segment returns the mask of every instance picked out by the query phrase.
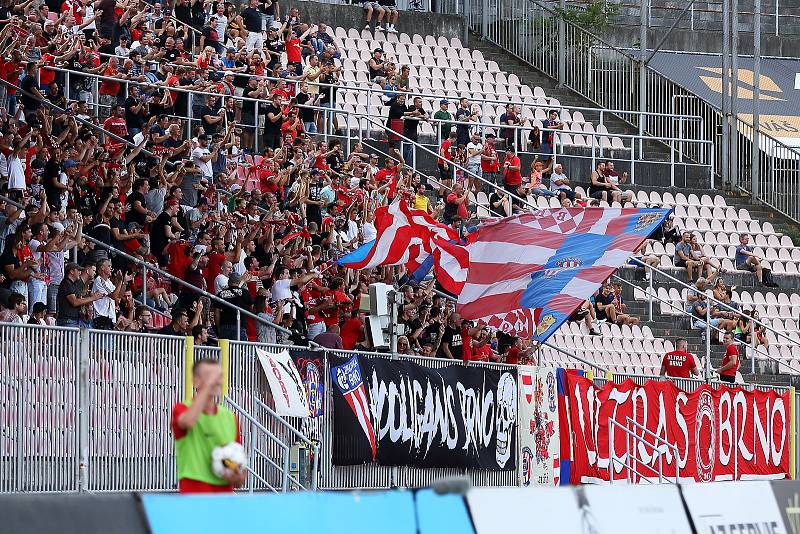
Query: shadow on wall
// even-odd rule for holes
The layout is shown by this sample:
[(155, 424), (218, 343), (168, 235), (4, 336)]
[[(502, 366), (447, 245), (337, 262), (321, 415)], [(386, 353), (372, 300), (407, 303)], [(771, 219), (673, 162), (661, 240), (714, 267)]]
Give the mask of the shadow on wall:
[[(280, 5), (283, 13), (287, 13), (290, 8), (296, 7), (300, 11), (300, 20), (315, 23), (323, 22), (333, 28), (339, 26), (361, 30), (365, 24), (366, 13), (361, 4), (354, 5), (300, 1)], [(449, 39), (455, 37), (463, 39), (464, 31), (464, 19), (459, 16), (425, 12), (419, 12), (401, 11), (396, 27), (398, 31), (412, 34), (443, 36)]]

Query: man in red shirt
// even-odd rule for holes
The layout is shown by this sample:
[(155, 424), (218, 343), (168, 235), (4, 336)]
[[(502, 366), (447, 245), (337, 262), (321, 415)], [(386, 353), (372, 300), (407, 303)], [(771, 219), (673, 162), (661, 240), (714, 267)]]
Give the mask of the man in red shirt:
[(483, 148), (481, 159), (481, 166), (484, 179), (494, 184), (497, 184), (500, 164), (494, 144), (495, 139), (495, 135), (491, 133), (487, 134)]
[(734, 383), (736, 375), (740, 365), (738, 349), (737, 345), (734, 342), (734, 338), (732, 332), (725, 332), (723, 340), (723, 344), (726, 348), (726, 352), (721, 366), (717, 371), (719, 373), (721, 382)]
[(504, 186), (511, 196), (512, 204), (519, 205), (519, 201), (514, 198), (519, 196), (518, 189), (522, 183), (522, 176), (520, 171), (521, 167), (520, 158), (516, 155), (514, 146), (507, 147), (502, 171), (504, 182)]
[[(111, 109), (111, 115), (103, 123), (103, 128), (121, 138), (127, 137), (128, 133), (127, 124), (125, 118), (125, 111), (123, 106), (115, 103)], [(107, 135), (106, 140), (106, 145), (109, 151), (114, 152), (124, 147), (124, 143), (113, 137)]]
[(687, 351), (688, 344), (686, 339), (680, 338), (676, 340), (676, 350), (666, 353), (663, 358), (660, 373), (661, 376), (666, 376), (680, 378), (690, 378), (691, 375), (700, 376), (700, 372), (696, 364), (695, 356)]
[(441, 145), (439, 151), (439, 156), (437, 160), (437, 165), (439, 170), (440, 178), (442, 185), (440, 189), (440, 196), (446, 196), (445, 191), (449, 191), (452, 187), (453, 171), (450, 162), (452, 162), (452, 150), (456, 145), (456, 139), (457, 135), (454, 129), (450, 131), (449, 137), (444, 140)]
[(379, 170), (374, 177), (376, 187), (380, 187), (383, 183), (390, 182), (389, 198), (393, 198), (395, 192), (399, 168), (396, 164), (395, 158), (388, 157), (385, 162), (385, 167)]
[(443, 218), (445, 223), (450, 224), (457, 219), (465, 222), (468, 218), (468, 212), (467, 208), (468, 202), (468, 192), (465, 191), (461, 183), (456, 183), (451, 193), (447, 195)]

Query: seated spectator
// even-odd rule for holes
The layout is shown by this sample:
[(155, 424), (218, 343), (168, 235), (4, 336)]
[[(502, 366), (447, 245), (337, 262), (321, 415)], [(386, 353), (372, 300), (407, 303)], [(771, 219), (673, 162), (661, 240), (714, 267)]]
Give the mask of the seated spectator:
[(27, 322), (27, 324), (42, 326), (46, 326), (50, 323), (47, 322), (47, 305), (42, 302), (36, 302), (32, 307), (30, 316)]
[(674, 219), (673, 215), (669, 215), (658, 229), (652, 234), (651, 238), (654, 240), (660, 241), (664, 244), (671, 243), (676, 244), (682, 240), (682, 233), (674, 226)]
[(726, 350), (721, 366), (716, 371), (720, 376), (720, 380), (724, 382), (731, 383), (735, 383), (736, 374), (740, 366), (739, 355), (738, 348), (734, 340), (733, 334), (730, 332), (726, 332), (723, 339), (723, 344)]
[(675, 245), (675, 252), (673, 260), (676, 267), (685, 267), (687, 270), (687, 277), (689, 282), (692, 283), (695, 269), (697, 269), (698, 280), (702, 277), (701, 262), (693, 257), (691, 241), (692, 233), (684, 231), (682, 234), (682, 241)]
[(607, 159), (604, 171), (605, 175), (609, 180), (613, 184), (618, 186), (627, 182), (628, 175), (627, 171), (623, 172), (621, 175), (615, 171), (614, 166), (614, 162)]
[(575, 192), (572, 187), (569, 179), (563, 171), (563, 167), (561, 163), (556, 163), (553, 167), (553, 171), (550, 175), (550, 191), (557, 195), (562, 202), (565, 198), (571, 201), (582, 198), (581, 195)]
[(696, 363), (696, 357), (687, 351), (688, 347), (688, 341), (684, 338), (678, 338), (676, 341), (676, 350), (667, 353), (663, 356), (662, 363), (660, 370), (660, 376), (665, 376), (677, 378), (689, 378), (701, 375)]
[(613, 286), (607, 283), (603, 285), (601, 289), (595, 298), (595, 308), (598, 321), (608, 321), (620, 325), (626, 324), (629, 325), (634, 325), (639, 323), (639, 319), (625, 314), (625, 306), (621, 299), (621, 295), (615, 293)]
[(734, 338), (740, 343), (748, 347), (752, 346), (752, 336), (755, 332), (755, 347), (762, 346), (766, 348), (769, 346), (769, 342), (765, 335), (766, 329), (764, 325), (758, 324), (754, 324), (750, 317), (757, 321), (761, 318), (756, 310), (743, 310), (741, 315), (738, 316), (737, 323), (734, 333)]
[(601, 334), (594, 329), (594, 322), (596, 318), (595, 310), (590, 301), (586, 300), (568, 319), (571, 322), (576, 322), (583, 321), (586, 326), (589, 333), (591, 335), (597, 336)]
[(605, 175), (605, 163), (601, 161), (597, 165), (596, 169), (591, 174), (589, 190), (589, 196), (596, 199), (603, 200), (609, 203), (616, 201), (623, 204), (632, 201), (633, 197), (631, 192), (624, 192)]
[(764, 275), (767, 271), (761, 264), (762, 259), (754, 254), (752, 245), (749, 245), (749, 235), (745, 234), (739, 235), (740, 244), (736, 246), (735, 261), (737, 270), (740, 270), (753, 272), (759, 284), (766, 287), (777, 288), (778, 286), (772, 280), (770, 271), (768, 277)]
[(629, 261), (629, 263), (635, 266), (644, 268), (645, 273), (645, 277), (648, 281), (652, 275), (652, 269), (648, 268), (649, 267), (658, 268), (660, 264), (660, 258), (653, 254), (648, 253), (648, 249), (650, 240), (645, 240), (634, 252)]
[(691, 256), (694, 261), (699, 263), (698, 268), (698, 274), (703, 275), (705, 270), (705, 275), (708, 281), (713, 281), (714, 277), (718, 274), (721, 268), (718, 261), (706, 255), (702, 248), (699, 244), (698, 239), (696, 234), (692, 234), (690, 241), (691, 247)]
[(543, 161), (534, 160), (531, 165), (531, 170), (528, 183), (525, 186), (525, 193), (537, 196), (551, 197), (555, 196), (555, 193), (550, 191), (543, 183), (543, 175), (550, 172), (553, 159), (551, 159), (545, 169)]
[(732, 331), (736, 325), (736, 320), (725, 317), (720, 314), (725, 312), (719, 312), (715, 306), (711, 305), (711, 311), (707, 310), (708, 303), (705, 293), (697, 294), (693, 301), (688, 305), (693, 319), (692, 328), (703, 330), (706, 329), (706, 323), (707, 313), (711, 314), (710, 326), (716, 329), (726, 331)]

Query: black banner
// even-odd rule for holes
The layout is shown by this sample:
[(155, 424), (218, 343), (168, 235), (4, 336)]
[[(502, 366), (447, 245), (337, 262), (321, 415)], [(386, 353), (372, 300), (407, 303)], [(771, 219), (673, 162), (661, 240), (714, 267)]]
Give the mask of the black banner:
[(329, 362), (331, 369), (334, 417), (332, 458), (335, 465), (355, 465), (374, 461), (382, 465), (428, 467), (449, 467), (491, 470), (512, 470), (516, 468), (517, 372), (456, 364), (440, 369), (428, 368), (413, 362), (354, 356), (349, 358), (330, 355)]

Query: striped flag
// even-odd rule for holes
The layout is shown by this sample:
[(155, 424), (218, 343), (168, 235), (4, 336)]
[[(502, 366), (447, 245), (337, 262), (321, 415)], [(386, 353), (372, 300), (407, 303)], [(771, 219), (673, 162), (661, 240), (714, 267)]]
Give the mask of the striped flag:
[(375, 215), (377, 235), (375, 240), (365, 244), (338, 260), (339, 265), (355, 269), (365, 269), (385, 265), (398, 265), (405, 264), (410, 273), (415, 272), (434, 251), (434, 239), (446, 241), (459, 239), (455, 229), (439, 223), (424, 211), (411, 209), (406, 202), (398, 198), (391, 205), (378, 208)]
[(377, 451), (377, 444), (375, 432), (371, 419), (369, 403), (365, 390), (362, 374), (357, 355), (355, 355), (345, 363), (331, 368), (331, 377), (336, 387), (345, 399), (356, 418), (370, 444), (372, 459), (375, 460)]
[(503, 324), (507, 332), (544, 342), (614, 271), (627, 262), (632, 253), (663, 221), (670, 211), (661, 209), (609, 208), (561, 208), (540, 210), (492, 221), (482, 225), (469, 237), (467, 266), (457, 273), (452, 267), (462, 264), (450, 261), (448, 277), (465, 281), (458, 292), (458, 310), (463, 318)]

